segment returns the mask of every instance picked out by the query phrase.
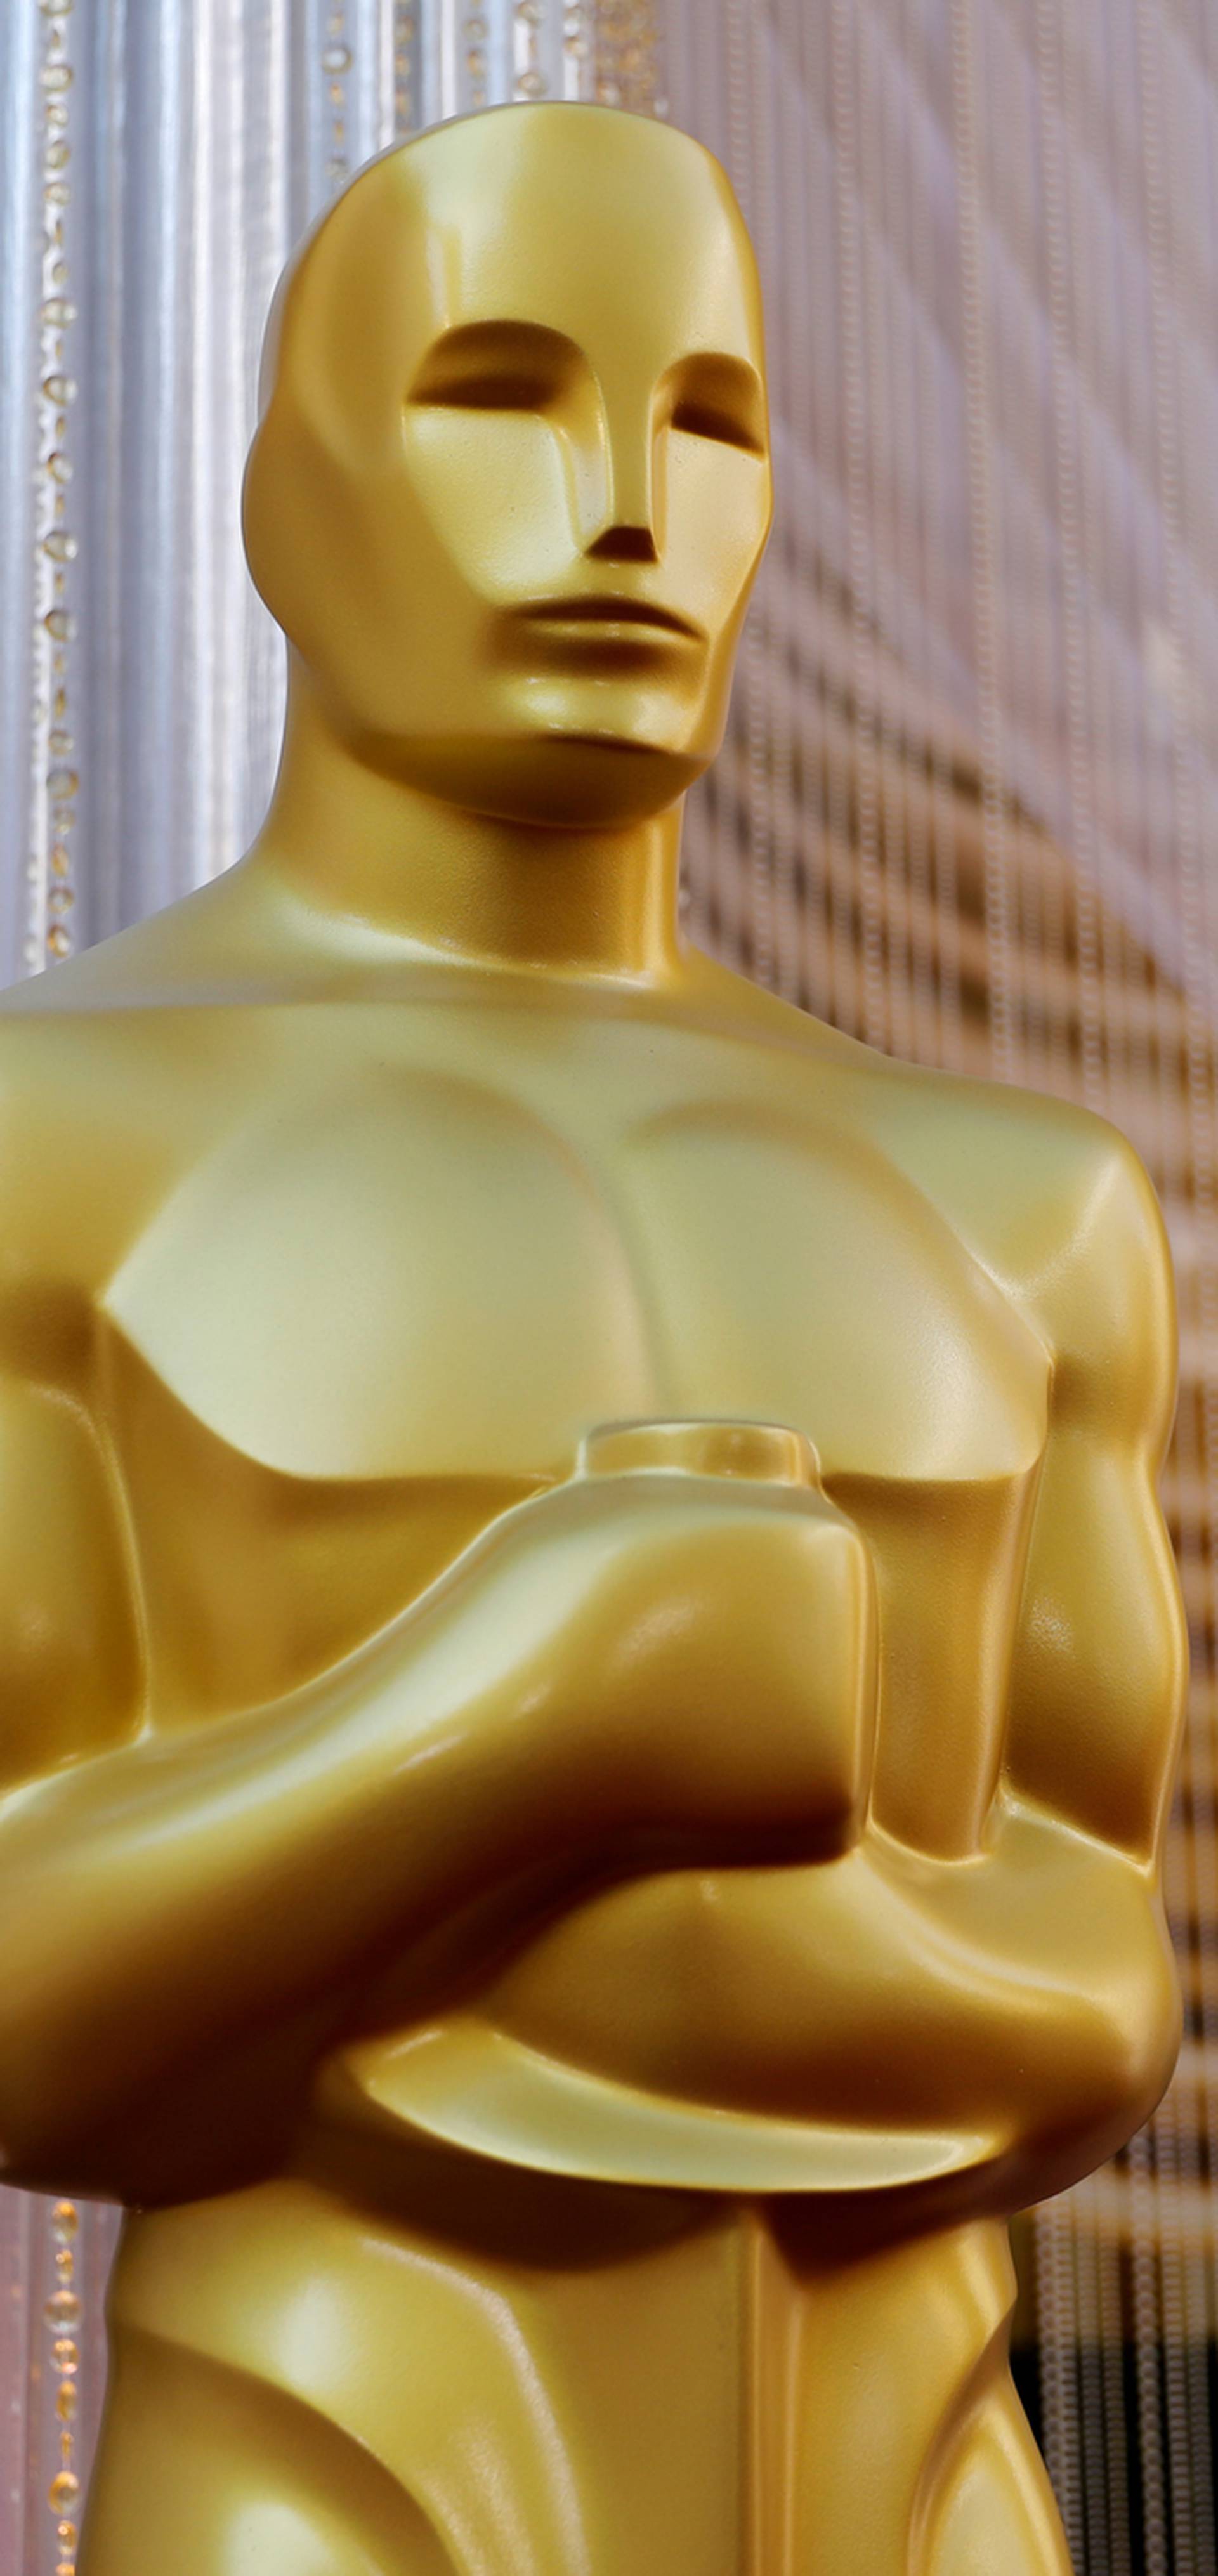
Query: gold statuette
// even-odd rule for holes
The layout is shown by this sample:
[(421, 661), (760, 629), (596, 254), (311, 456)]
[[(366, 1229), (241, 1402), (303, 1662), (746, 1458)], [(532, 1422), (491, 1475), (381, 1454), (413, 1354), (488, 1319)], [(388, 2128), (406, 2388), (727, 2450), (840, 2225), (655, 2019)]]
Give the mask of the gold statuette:
[(439, 128), (363, 171), (309, 239), (277, 299), (245, 504), (253, 575), (290, 640), (290, 713), (274, 805), (254, 850), (212, 886), (7, 998), (1, 1016), (0, 2146), (9, 2178), (129, 2205), (112, 2304), (113, 2379), (80, 2576), (1033, 2576), (1068, 2565), (1049, 2489), (1007, 2371), (1010, 2213), (1082, 2176), (1144, 2120), (1172, 2068), (1179, 2009), (1157, 1873), (1183, 1693), (1182, 1619), (1155, 1483), (1174, 1402), (1174, 1313), (1161, 1220), (1139, 1163), (1115, 1132), (1074, 1108), (896, 1066), (754, 989), (682, 944), (676, 901), (681, 798), (721, 742), (735, 643), (771, 514), (761, 319), (753, 257), (722, 171), (686, 136), (601, 108), (527, 104)]

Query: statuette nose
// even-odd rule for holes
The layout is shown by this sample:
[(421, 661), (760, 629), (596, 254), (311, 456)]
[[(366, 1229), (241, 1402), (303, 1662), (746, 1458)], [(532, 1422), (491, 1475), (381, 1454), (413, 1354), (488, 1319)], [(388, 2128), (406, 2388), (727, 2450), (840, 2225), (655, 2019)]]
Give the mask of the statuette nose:
[(616, 522), (598, 536), (587, 550), (590, 559), (655, 564), (660, 559), (651, 524)]
[(778, 1484), (819, 1486), (820, 1476), (816, 1450), (803, 1433), (785, 1426), (711, 1419), (612, 1423), (596, 1427), (581, 1443), (576, 1472), (585, 1475), (651, 1471), (740, 1478)]

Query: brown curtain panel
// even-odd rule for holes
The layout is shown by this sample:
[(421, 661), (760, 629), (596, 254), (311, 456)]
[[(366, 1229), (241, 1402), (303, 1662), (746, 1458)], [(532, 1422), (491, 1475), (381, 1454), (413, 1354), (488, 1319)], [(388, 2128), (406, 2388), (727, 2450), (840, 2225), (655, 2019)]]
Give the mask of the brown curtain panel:
[(1182, 1314), (1183, 1384), (1165, 1495), (1187, 1599), (1193, 1658), (1188, 1741), (1168, 1849), (1167, 1891), (1187, 2003), (1179, 2076), (1149, 2129), (1105, 2171), (1022, 2225), (1017, 2375), (1048, 2459), (1080, 2576), (1210, 2576), (1216, 2565), (1212, 2458), (1218, 2078), (1218, 1844), (1215, 1837), (1215, 1506), (1218, 1493), (1215, 1043), (1218, 985), (1218, 12), (1213, 0), (666, 0), (669, 113), (708, 141), (729, 166), (758, 243), (767, 288), (779, 501), (775, 533), (745, 646), (729, 750), (690, 813), (687, 901), (698, 938), (785, 996), (896, 1055), (1058, 1092), (1103, 1112), (1133, 1139), (1160, 1190), (1175, 1253)]

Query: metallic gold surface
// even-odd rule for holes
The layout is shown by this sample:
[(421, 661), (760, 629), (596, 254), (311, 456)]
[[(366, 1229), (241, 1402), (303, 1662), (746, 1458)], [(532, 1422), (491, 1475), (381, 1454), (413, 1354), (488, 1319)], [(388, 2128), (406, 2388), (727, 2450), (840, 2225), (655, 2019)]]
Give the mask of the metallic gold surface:
[(250, 563), (292, 646), (290, 720), (274, 807), (251, 856), (202, 894), (7, 998), (0, 1032), (6, 1568), (0, 1646), (9, 1794), (0, 1816), (0, 2141), (10, 2177), (132, 2205), (113, 2295), (114, 2384), (82, 2556), (82, 2576), (318, 2576), (460, 2569), (464, 2576), (786, 2576), (801, 2567), (1007, 2576), (1066, 2566), (1053, 2503), (1006, 2373), (1009, 2213), (1090, 2169), (1145, 2117), (1171, 2071), (1179, 2011), (1156, 1877), (1184, 1680), (1181, 1611), (1154, 1484), (1174, 1404), (1174, 1318), (1163, 1229), (1138, 1160), (1110, 1128), (1073, 1108), (892, 1065), (687, 950), (675, 920), (680, 797), (721, 738), (734, 644), (769, 519), (761, 322), (752, 259), (722, 173), (685, 137), (600, 109), (527, 106), (448, 126), (372, 165), (313, 234), (279, 301), (246, 502)]

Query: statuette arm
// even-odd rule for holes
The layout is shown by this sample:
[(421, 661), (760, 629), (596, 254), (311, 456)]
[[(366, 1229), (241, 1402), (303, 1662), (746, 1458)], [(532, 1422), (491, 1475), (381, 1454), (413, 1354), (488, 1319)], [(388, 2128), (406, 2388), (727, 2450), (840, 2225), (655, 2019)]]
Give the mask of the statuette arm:
[(1051, 1424), (1035, 1517), (1012, 1673), (1005, 1771), (1009, 1785), (1086, 1830), (1147, 1862), (1158, 1858), (1180, 1746), (1187, 1672), (1187, 1639), (1179, 1583), (1157, 1488), (1176, 1403), (1177, 1340), (1170, 1254), (1155, 1195), (1135, 1153), (1113, 1130), (1100, 1127), (1076, 1196), (1075, 1221), (1039, 1292), (1039, 1314), (1054, 1355)]
[[(818, 1584), (846, 1622), (868, 1619), (869, 1598), (855, 1595), (848, 1533), (817, 1496), (711, 1478), (623, 1475), (563, 1484), (502, 1516), (416, 1605), (324, 1677), (276, 1703), (168, 1737), (152, 1732), (15, 1790), (0, 1815), (0, 1943), (7, 1971), (0, 2013), (0, 2146), (11, 2178), (140, 2199), (196, 2192), (281, 2155), (320, 2052), (340, 2036), (355, 1992), (443, 1920), (496, 1887), (544, 1888), (555, 1868), (592, 1877), (637, 1868), (644, 1857), (822, 1852), (843, 1847), (856, 1828), (871, 1677), (862, 1634), (857, 1681), (808, 1654)], [(764, 1672), (764, 1719), (742, 1733), (740, 1695)], [(215, 2132), (209, 2140), (181, 2109), (201, 2088)], [(172, 2170), (160, 2166), (158, 2138), (170, 2139)]]

